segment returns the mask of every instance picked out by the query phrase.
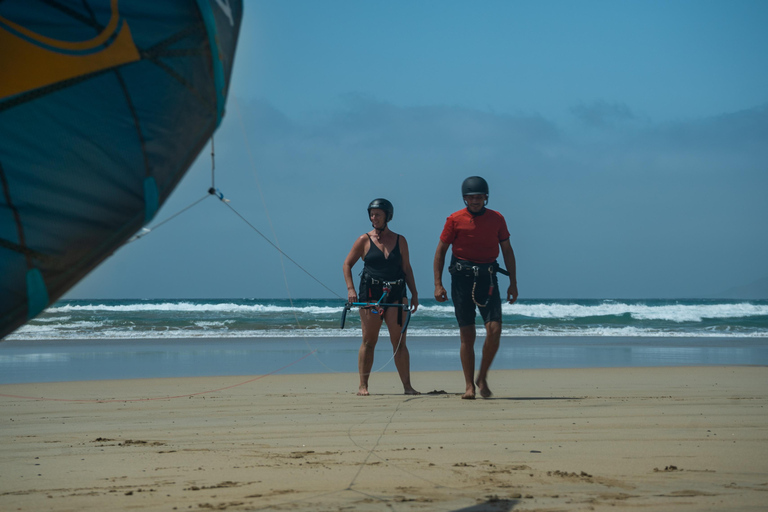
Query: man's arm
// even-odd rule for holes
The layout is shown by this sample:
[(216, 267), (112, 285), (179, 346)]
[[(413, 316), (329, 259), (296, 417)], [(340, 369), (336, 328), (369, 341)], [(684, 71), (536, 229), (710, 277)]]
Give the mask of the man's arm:
[(442, 275), (445, 262), (445, 258), (449, 245), (441, 240), (440, 239), (435, 253), (433, 265), (435, 289), (434, 295), (436, 300), (439, 302), (445, 302), (448, 300), (447, 293), (442, 282)]
[(516, 275), (516, 262), (514, 252), (509, 240), (508, 239), (500, 243), (501, 250), (506, 269), (509, 272), (510, 284), (507, 291), (507, 299), (510, 304), (512, 304), (518, 299), (518, 293)]

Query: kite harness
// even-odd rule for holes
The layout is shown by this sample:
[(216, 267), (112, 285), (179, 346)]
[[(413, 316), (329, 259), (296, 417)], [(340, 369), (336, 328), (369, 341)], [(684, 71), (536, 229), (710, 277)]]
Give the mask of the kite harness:
[[(503, 275), (510, 276), (509, 272), (499, 266), (497, 262), (481, 264), (463, 260), (453, 257), (448, 271), (453, 275), (473, 276), (472, 297), (473, 302), (479, 307), (485, 307), (493, 293), (495, 286), (494, 274), (498, 272)], [(482, 304), (477, 301), (475, 294), (479, 276), (483, 277), (487, 275), (489, 282), (488, 292)]]
[[(387, 307), (394, 307), (398, 308), (398, 324), (402, 325), (401, 334), (405, 332), (408, 326), (411, 316), (411, 311), (407, 304), (384, 302), (394, 287), (400, 287), (404, 286), (404, 279), (400, 279), (393, 281), (384, 281), (368, 277), (373, 285), (382, 284), (382, 294), (377, 302), (372, 302), (370, 298), (368, 302), (347, 302), (344, 307), (341, 320), (340, 328), (344, 329), (347, 312), (351, 310), (354, 306), (363, 309), (370, 309), (373, 314), (383, 314)], [(404, 309), (406, 313), (405, 323), (402, 320), (402, 315)], [(369, 288), (369, 297), (371, 294), (371, 289)]]

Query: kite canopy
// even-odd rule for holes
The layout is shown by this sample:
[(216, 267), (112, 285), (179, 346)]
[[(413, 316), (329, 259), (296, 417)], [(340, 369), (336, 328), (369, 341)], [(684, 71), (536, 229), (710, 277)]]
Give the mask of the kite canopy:
[(115, 0), (5, 0), (0, 2), (0, 237), (0, 339), (49, 306), (153, 218), (222, 120), (242, 13), (242, 0), (134, 0), (119, 2)]

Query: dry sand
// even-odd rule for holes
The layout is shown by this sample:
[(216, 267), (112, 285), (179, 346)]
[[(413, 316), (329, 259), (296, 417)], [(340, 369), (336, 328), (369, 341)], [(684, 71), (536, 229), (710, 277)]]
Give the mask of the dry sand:
[(371, 397), (356, 397), (356, 374), (288, 375), (259, 378), (235, 377), (0, 385), (0, 511), (217, 510), (569, 511), (573, 510), (714, 511), (766, 510), (768, 504), (768, 367), (659, 368), (491, 371), (490, 384), (496, 395), (490, 400), (460, 400), (463, 382), (460, 372), (426, 372), (413, 374), (414, 385), (422, 391), (448, 391), (412, 397), (403, 396), (395, 373), (378, 373), (371, 378)]

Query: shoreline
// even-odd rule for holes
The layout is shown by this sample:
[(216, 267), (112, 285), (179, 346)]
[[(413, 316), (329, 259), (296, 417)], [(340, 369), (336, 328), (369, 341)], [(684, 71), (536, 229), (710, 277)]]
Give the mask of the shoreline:
[[(288, 374), (345, 373), (356, 371), (360, 338), (287, 337), (283, 338), (151, 339), (111, 339), (8, 341), (0, 343), (0, 384), (88, 380), (255, 375), (277, 372)], [(768, 338), (664, 337), (659, 338), (578, 336), (568, 337), (503, 337), (491, 370), (565, 368), (589, 368), (750, 365), (768, 365)], [(439, 337), (408, 337), (412, 372), (461, 370), (458, 337)], [(374, 366), (374, 372), (395, 372), (389, 339), (382, 337), (377, 345)], [(476, 353), (482, 349), (482, 338), (476, 344)]]
[(404, 397), (396, 374), (389, 372), (371, 376), (371, 397), (356, 397), (356, 373), (276, 375), (255, 379), (244, 376), (95, 381), (1, 385), (0, 393), (42, 397), (48, 400), (1, 397), (0, 427), (0, 508), (12, 510), (157, 510), (209, 508), (235, 510), (380, 510), (386, 506), (401, 511), (434, 510), (605, 510), (640, 506), (647, 510), (761, 510), (768, 485), (768, 460), (763, 455), (768, 426), (767, 368), (760, 366), (491, 370), (489, 382), (495, 394), (491, 399), (460, 400), (464, 382), (460, 371), (414, 372), (414, 384), (425, 395)]

